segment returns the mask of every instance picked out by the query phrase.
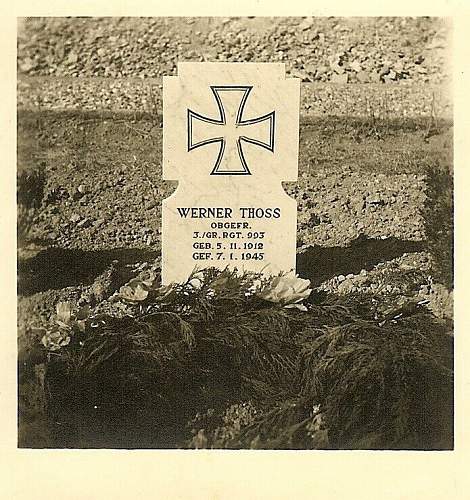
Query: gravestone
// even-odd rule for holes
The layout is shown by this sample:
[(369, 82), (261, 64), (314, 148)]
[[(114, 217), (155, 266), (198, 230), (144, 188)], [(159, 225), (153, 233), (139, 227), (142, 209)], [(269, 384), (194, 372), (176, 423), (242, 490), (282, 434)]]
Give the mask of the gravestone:
[(162, 280), (163, 284), (184, 281), (195, 268), (217, 267), (277, 274), (295, 269), (297, 203), (283, 191), (281, 181), (297, 181), (298, 158), (300, 80), (286, 77), (283, 63), (178, 63), (178, 76), (163, 77), (163, 179), (179, 181), (177, 190), (162, 203)]

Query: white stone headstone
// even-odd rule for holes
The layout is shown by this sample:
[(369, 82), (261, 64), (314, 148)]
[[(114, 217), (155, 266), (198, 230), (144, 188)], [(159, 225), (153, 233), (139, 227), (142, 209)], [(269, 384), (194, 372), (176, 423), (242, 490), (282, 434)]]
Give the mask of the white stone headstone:
[(283, 190), (281, 181), (297, 181), (298, 162), (300, 80), (286, 77), (283, 63), (178, 63), (178, 76), (163, 78), (163, 179), (179, 181), (177, 190), (162, 203), (162, 283), (185, 280), (193, 270), (211, 267), (249, 270), (271, 274), (295, 269), (297, 204)]

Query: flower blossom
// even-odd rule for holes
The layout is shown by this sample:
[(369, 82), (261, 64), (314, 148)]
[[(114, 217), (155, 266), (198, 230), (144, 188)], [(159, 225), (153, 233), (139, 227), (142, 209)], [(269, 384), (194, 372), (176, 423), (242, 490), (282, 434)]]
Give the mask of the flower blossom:
[(41, 342), (46, 349), (50, 351), (57, 351), (70, 343), (71, 339), (69, 332), (59, 329), (55, 329), (51, 330), (47, 330), (44, 336), (42, 337)]
[(312, 290), (310, 287), (310, 280), (300, 278), (292, 272), (276, 277), (256, 294), (261, 298), (267, 301), (277, 303), (286, 308), (296, 308), (305, 311), (306, 307), (301, 302), (309, 296)]
[(52, 325), (49, 329), (41, 328), (37, 330), (43, 334), (41, 342), (46, 349), (50, 351), (57, 351), (70, 343), (73, 333), (79, 331), (84, 333), (86, 326), (86, 322), (90, 313), (89, 306), (82, 307), (74, 314), (70, 302), (58, 302), (56, 305), (56, 317), (51, 319)]
[(120, 287), (118, 295), (121, 298), (129, 302), (140, 302), (146, 299), (149, 293), (148, 287), (145, 286), (141, 280), (136, 278), (132, 280), (124, 286)]
[(121, 287), (117, 295), (118, 297), (130, 302), (135, 303), (144, 301), (151, 294), (151, 298), (154, 298), (156, 302), (161, 302), (168, 298), (174, 288), (174, 284), (172, 283), (158, 287), (158, 288), (155, 287), (156, 281), (156, 275), (153, 271), (149, 271), (143, 275), (143, 276), (131, 279), (127, 284)]
[(72, 305), (68, 302), (58, 302), (56, 306), (56, 322), (60, 328), (67, 330), (71, 330), (76, 329), (80, 330), (81, 332), (85, 331), (85, 324), (90, 314), (90, 310), (89, 306), (85, 306), (80, 308), (75, 314), (72, 311)]

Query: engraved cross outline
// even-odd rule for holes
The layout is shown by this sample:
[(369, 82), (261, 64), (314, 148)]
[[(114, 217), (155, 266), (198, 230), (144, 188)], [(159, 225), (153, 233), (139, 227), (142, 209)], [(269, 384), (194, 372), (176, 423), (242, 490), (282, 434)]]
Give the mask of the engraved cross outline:
[[(244, 108), (253, 86), (210, 86), (217, 105), (220, 117), (215, 119), (208, 117), (187, 109), (188, 131), (188, 152), (205, 145), (219, 143), (219, 152), (214, 167), (209, 175), (252, 175), (246, 161), (242, 143), (250, 143), (274, 152), (275, 110), (257, 118), (244, 120), (243, 115)], [(214, 131), (211, 138), (195, 141), (196, 127), (200, 130), (201, 121)], [(240, 133), (239, 127), (243, 127), (253, 135), (257, 134), (265, 137), (256, 139)], [(237, 109), (236, 104), (236, 95), (230, 95), (226, 92), (236, 92), (241, 95)], [(222, 125), (224, 134), (220, 130)], [(267, 125), (270, 130), (265, 130)], [(236, 155), (239, 160), (234, 160)], [(237, 156), (235, 153), (235, 143), (236, 148)], [(239, 164), (235, 168), (235, 163)]]

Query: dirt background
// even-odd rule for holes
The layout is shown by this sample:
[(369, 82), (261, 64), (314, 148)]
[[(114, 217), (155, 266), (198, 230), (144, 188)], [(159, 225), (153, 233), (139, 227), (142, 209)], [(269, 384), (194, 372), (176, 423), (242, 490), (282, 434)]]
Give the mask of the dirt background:
[(448, 38), (450, 27), (447, 19), (423, 17), (382, 18), (366, 17), (339, 18), (335, 17), (285, 18), (254, 17), (249, 18), (135, 18), (29, 18), (20, 23), (18, 68), (27, 75), (87, 77), (159, 77), (176, 73), (177, 61), (285, 62), (288, 75), (301, 77), (306, 81), (365, 82), (412, 80), (416, 82), (439, 83), (449, 77), (449, 57)]

